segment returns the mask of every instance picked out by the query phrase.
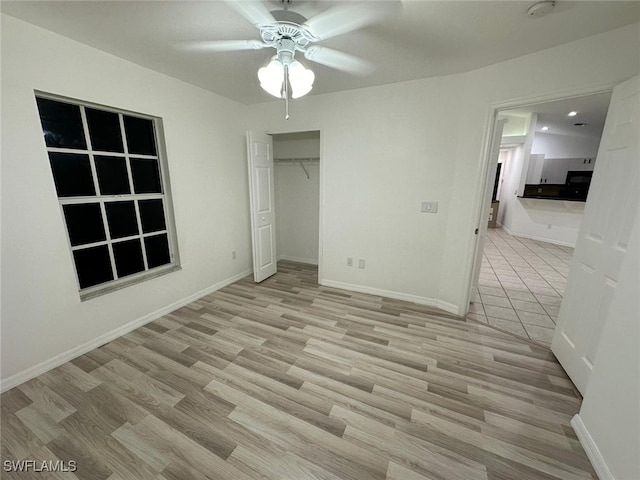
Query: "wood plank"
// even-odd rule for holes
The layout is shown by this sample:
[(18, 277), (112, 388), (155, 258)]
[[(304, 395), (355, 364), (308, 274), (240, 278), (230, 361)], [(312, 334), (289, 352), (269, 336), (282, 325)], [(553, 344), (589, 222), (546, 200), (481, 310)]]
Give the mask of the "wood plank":
[[(2, 394), (0, 398), (2, 422), (2, 460), (51, 459), (79, 462), (75, 477), (53, 474), (49, 477), (108, 480), (316, 479), (329, 480), (576, 480), (597, 478), (569, 422), (582, 403), (579, 395), (549, 350), (479, 323), (465, 320), (427, 306), (319, 286), (316, 267), (281, 261), (278, 274), (256, 285), (249, 276)], [(7, 478), (32, 478), (5, 472)]]

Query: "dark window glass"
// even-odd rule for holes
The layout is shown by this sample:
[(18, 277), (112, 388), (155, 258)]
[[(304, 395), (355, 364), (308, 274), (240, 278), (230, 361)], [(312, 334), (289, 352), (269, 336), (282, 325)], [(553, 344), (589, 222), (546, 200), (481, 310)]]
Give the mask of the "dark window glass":
[(105, 204), (107, 218), (110, 234), (112, 239), (125, 237), (139, 234), (134, 202), (132, 201), (123, 201), (119, 202), (110, 202)]
[(130, 194), (130, 189), (126, 165), (126, 159), (119, 157), (95, 156), (95, 162), (99, 186), (102, 195), (109, 195)]
[(144, 265), (141, 244), (139, 239), (134, 239), (116, 243), (113, 244), (113, 248), (117, 274), (121, 277), (144, 271)]
[(133, 181), (135, 193), (161, 193), (161, 185), (157, 160), (153, 159), (130, 159)]
[(165, 230), (166, 228), (162, 199), (153, 199), (151, 200), (143, 200), (139, 201), (139, 206), (143, 233), (148, 233), (156, 231)]
[(96, 194), (88, 155), (77, 154), (57, 153), (48, 153), (58, 197), (87, 196), (92, 196)]
[(170, 258), (167, 234), (153, 236), (144, 238), (147, 261), (149, 269), (170, 263)]
[(81, 149), (86, 149), (86, 144), (79, 106), (41, 98), (36, 98), (46, 145), (50, 147), (57, 147)]
[(109, 254), (107, 246), (97, 246), (90, 248), (74, 251), (73, 254), (80, 285), (81, 288), (86, 288), (95, 285), (113, 280), (113, 276)]
[(100, 205), (97, 203), (89, 203), (85, 204), (76, 204), (64, 205), (63, 210), (72, 247), (73, 246), (81, 245), (106, 240)]
[[(145, 268), (157, 268), (171, 263), (171, 259), (164, 207), (164, 198), (151, 198), (163, 193), (161, 167), (158, 158), (155, 124), (153, 120), (111, 111), (36, 97), (37, 104), (55, 186), (62, 208), (78, 279), (81, 289), (112, 282), (116, 278), (127, 277), (144, 272)], [(96, 195), (113, 196), (108, 202), (96, 199)], [(74, 149), (64, 151), (73, 153), (57, 153), (61, 149)], [(91, 152), (103, 152), (97, 156)]]
[(115, 152), (124, 152), (119, 119), (118, 114), (110, 112), (88, 108), (85, 108), (89, 131), (90, 138), (93, 150)]
[(128, 116), (124, 115), (124, 123), (128, 149), (129, 153), (133, 154), (156, 155), (155, 137), (153, 123), (151, 120)]

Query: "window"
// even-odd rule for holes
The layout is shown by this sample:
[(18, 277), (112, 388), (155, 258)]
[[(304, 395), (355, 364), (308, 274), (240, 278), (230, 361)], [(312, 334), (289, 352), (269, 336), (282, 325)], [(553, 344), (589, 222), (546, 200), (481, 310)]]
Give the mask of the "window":
[(161, 132), (158, 118), (37, 94), (36, 98), (51, 170), (69, 241), (81, 298), (87, 299), (179, 268), (167, 169), (162, 156), (159, 139)]

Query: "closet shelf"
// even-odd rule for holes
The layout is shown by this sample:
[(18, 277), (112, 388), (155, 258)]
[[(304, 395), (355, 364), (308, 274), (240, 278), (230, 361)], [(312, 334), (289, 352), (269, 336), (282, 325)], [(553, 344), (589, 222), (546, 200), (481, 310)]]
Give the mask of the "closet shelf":
[(274, 158), (274, 164), (281, 165), (299, 165), (302, 163), (309, 165), (319, 165), (319, 161), (320, 161), (319, 157), (294, 157), (292, 158)]
[(310, 175), (305, 167), (305, 163), (308, 166), (319, 165), (319, 157), (296, 157), (294, 158), (274, 158), (274, 164), (283, 166), (294, 165), (299, 165), (303, 170), (307, 178), (310, 179)]

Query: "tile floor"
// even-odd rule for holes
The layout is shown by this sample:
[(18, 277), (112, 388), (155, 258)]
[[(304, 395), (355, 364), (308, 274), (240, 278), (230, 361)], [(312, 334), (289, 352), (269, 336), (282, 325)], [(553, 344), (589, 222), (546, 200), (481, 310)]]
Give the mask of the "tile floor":
[(476, 300), (470, 306), (468, 317), (489, 324), (546, 346), (550, 346), (574, 248), (512, 236), (502, 229), (489, 229), (485, 246)]

